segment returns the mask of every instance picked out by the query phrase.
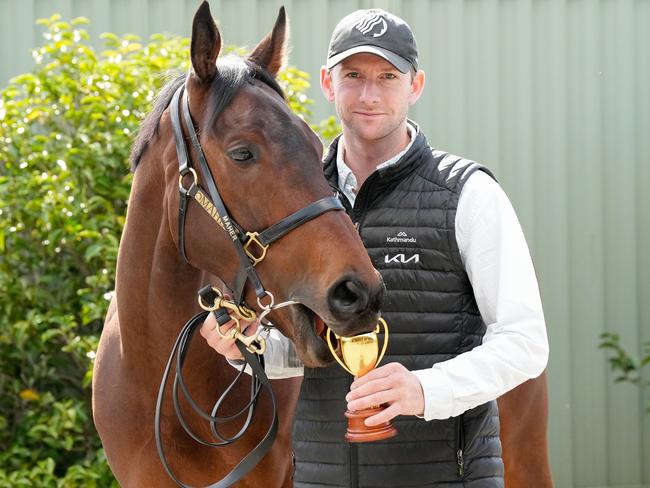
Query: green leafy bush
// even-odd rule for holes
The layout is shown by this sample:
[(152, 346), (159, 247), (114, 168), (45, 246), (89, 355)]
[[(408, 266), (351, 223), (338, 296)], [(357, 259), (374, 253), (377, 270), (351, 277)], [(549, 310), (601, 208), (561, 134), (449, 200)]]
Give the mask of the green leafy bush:
[[(606, 332), (601, 334), (599, 348), (609, 351), (613, 355), (608, 358), (611, 371), (617, 374), (615, 381), (616, 383), (624, 382), (633, 384), (643, 389), (650, 389), (650, 381), (643, 378), (643, 371), (650, 363), (650, 341), (646, 341), (643, 348), (645, 356), (639, 360), (629, 354), (626, 350), (620, 343), (620, 336), (615, 333)], [(646, 408), (646, 412), (650, 414), (650, 402)]]
[[(67, 24), (57, 16), (39, 21), (46, 26), (44, 45), (34, 51), (35, 71), (14, 78), (0, 94), (0, 334), (0, 487), (116, 487), (92, 423), (89, 390), (93, 358), (106, 310), (113, 292), (117, 249), (125, 214), (131, 179), (128, 156), (133, 137), (160, 86), (166, 81), (164, 74), (173, 68), (188, 69), (188, 39), (155, 35), (144, 44), (135, 36), (103, 35), (105, 51), (98, 53), (90, 46), (87, 32), (80, 27), (88, 21), (80, 17)], [(280, 75), (292, 108), (308, 120), (310, 101), (304, 93), (308, 86), (307, 74), (291, 67)], [(333, 119), (317, 125), (330, 136), (337, 128)]]

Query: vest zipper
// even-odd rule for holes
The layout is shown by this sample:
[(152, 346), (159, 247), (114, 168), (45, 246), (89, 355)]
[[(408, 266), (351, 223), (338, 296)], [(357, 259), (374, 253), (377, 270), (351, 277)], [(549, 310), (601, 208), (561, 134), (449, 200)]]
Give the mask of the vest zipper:
[(457, 446), (456, 454), (458, 469), (458, 473), (461, 478), (464, 476), (465, 468), (464, 460), (465, 438), (463, 415), (462, 414), (456, 418), (457, 436)]
[(366, 204), (372, 183), (379, 177), (379, 172), (375, 170), (366, 180), (362, 185), (356, 196), (354, 205), (351, 214), (352, 219), (355, 223), (357, 231), (362, 223), (363, 211), (365, 210)]
[(358, 466), (357, 464), (358, 460), (357, 445), (354, 443), (349, 443), (350, 465), (350, 485), (349, 483), (350, 488), (358, 488)]

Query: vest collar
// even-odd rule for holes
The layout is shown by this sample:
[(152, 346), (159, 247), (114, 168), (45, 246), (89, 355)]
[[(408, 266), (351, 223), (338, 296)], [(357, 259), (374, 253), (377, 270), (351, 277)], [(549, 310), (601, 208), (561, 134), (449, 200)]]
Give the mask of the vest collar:
[[(426, 138), (416, 123), (409, 119), (408, 122), (417, 132), (415, 139), (406, 153), (395, 163), (382, 168), (378, 170), (380, 176), (384, 183), (388, 183), (394, 179), (398, 179), (411, 172), (417, 166), (423, 162), (422, 155), (429, 147)], [(323, 168), (324, 174), (331, 186), (335, 189), (339, 190), (338, 185), (337, 157), (338, 147), (341, 137), (340, 133), (332, 142), (328, 148), (326, 155), (323, 161)]]

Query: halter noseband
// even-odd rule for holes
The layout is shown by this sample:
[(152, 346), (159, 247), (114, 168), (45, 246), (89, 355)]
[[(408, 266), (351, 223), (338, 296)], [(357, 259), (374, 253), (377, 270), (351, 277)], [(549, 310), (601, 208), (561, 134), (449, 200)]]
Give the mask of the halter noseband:
[[(260, 300), (269, 295), (264, 288), (254, 267), (265, 258), (269, 245), (297, 227), (330, 210), (345, 210), (339, 199), (333, 196), (319, 199), (285, 218), (261, 232), (247, 232), (230, 217), (213, 178), (200, 144), (190, 113), (187, 92), (183, 83), (176, 91), (171, 102), (171, 117), (177, 155), (179, 163), (179, 187), (180, 197), (179, 220), (179, 251), (184, 260), (188, 262), (185, 249), (184, 230), (188, 199), (193, 197), (201, 206), (230, 237), (240, 259), (240, 268), (233, 288), (235, 304), (242, 305), (246, 281), (250, 280), (255, 289), (258, 305), (265, 309)], [(179, 100), (182, 96), (183, 116), (190, 140), (198, 159), (201, 171), (208, 187), (209, 197), (198, 185), (197, 173), (190, 165), (190, 161), (182, 131), (179, 112)], [(189, 174), (194, 179), (187, 190), (183, 185), (183, 178)]]

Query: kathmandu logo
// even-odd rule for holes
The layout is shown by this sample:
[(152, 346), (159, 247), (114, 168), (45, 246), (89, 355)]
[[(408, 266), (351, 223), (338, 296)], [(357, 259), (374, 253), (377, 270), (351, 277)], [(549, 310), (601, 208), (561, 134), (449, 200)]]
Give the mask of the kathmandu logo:
[(406, 232), (400, 231), (394, 236), (386, 236), (386, 242), (393, 243), (417, 243), (417, 238), (409, 236)]
[(395, 263), (402, 264), (406, 264), (412, 261), (415, 264), (419, 263), (419, 254), (415, 254), (406, 259), (405, 254), (401, 253), (394, 256), (385, 255), (385, 261), (384, 259), (385, 264)]
[[(371, 14), (366, 17), (356, 24), (355, 28), (365, 35), (373, 32), (374, 29), (373, 37), (380, 37), (386, 32), (387, 28), (387, 24), (385, 19), (381, 15), (377, 14)], [(380, 30), (377, 32), (375, 31)]]

